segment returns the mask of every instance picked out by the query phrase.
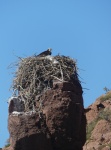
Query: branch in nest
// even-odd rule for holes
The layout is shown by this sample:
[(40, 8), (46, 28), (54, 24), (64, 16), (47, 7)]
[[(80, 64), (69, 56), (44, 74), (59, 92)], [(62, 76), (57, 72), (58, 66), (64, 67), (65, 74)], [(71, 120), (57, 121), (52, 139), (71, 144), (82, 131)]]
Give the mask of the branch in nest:
[(55, 76), (51, 75), (51, 76), (60, 81), (62, 82), (64, 81), (60, 79)]

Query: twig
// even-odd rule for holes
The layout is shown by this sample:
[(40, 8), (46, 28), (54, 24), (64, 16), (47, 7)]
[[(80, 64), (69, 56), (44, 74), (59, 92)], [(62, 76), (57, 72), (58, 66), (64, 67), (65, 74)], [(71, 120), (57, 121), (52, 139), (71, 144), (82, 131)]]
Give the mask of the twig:
[(64, 81), (60, 79), (55, 76), (51, 75), (51, 77), (53, 77), (58, 80), (62, 82)]
[(64, 79), (63, 78), (63, 74), (62, 69), (60, 63), (59, 64), (61, 73), (62, 83)]

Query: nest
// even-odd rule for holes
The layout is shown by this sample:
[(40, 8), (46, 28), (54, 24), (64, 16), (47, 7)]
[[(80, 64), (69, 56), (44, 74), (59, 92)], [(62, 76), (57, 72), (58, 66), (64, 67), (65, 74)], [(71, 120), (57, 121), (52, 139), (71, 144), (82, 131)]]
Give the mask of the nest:
[(58, 55), (54, 57), (50, 56), (42, 57), (34, 56), (25, 58), (21, 58), (18, 64), (18, 69), (15, 74), (15, 77), (13, 81), (13, 89), (14, 91), (18, 91), (18, 95), (25, 101), (25, 112), (29, 111), (34, 105), (36, 96), (40, 95), (47, 90), (53, 88), (53, 83), (56, 82), (74, 81), (75, 80), (79, 81), (78, 78), (76, 63), (77, 62), (69, 57), (61, 56)]

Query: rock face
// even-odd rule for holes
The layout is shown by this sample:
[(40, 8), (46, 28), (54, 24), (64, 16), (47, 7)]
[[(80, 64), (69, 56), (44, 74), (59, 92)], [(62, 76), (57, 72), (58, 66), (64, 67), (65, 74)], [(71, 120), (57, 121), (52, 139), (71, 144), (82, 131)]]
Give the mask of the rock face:
[(95, 102), (86, 109), (87, 126), (87, 140), (84, 146), (83, 150), (101, 150), (111, 150), (111, 91), (103, 95), (96, 100)]
[[(86, 138), (86, 119), (84, 114), (84, 110), (82, 94), (82, 89), (80, 83), (75, 81), (76, 82), (54, 82), (53, 88), (48, 90), (42, 94), (41, 101), (42, 101), (41, 106), (40, 105), (42, 111), (38, 112), (32, 112), (15, 115), (13, 114), (9, 115), (8, 121), (8, 125), (10, 136), (10, 142), (11, 146), (6, 150), (82, 150), (82, 148), (85, 142)], [(37, 101), (36, 106), (39, 105)]]

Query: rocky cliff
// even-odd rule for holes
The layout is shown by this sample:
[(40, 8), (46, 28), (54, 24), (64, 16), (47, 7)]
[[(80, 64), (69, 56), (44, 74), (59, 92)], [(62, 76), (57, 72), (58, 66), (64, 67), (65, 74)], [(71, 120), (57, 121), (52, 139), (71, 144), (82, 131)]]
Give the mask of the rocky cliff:
[(53, 88), (53, 89), (48, 91), (42, 95), (44, 99), (42, 107), (43, 113), (39, 117), (39, 113), (34, 113), (18, 115), (9, 115), (8, 126), (10, 134), (10, 141), (11, 147), (15, 150), (37, 150), (35, 149), (42, 150), (82, 150), (82, 146), (83, 146), (86, 139), (85, 138), (85, 129), (86, 123), (85, 116), (83, 112), (83, 106), (82, 93), (81, 88), (77, 86), (79, 85), (69, 83), (65, 82), (67, 83), (56, 83)]
[(87, 123), (87, 140), (84, 146), (83, 150), (111, 150), (111, 90), (104, 95), (100, 96), (95, 102), (86, 109), (85, 108), (86, 113)]
[[(16, 96), (12, 97), (9, 101), (9, 108), (8, 127), (10, 135), (10, 147), (3, 149), (6, 150), (81, 150), (86, 140), (86, 118), (84, 112), (83, 100), (82, 95), (82, 88), (77, 76), (76, 67), (74, 61), (68, 57), (62, 56), (63, 57), (58, 56), (50, 59), (45, 57), (39, 58), (34, 56), (33, 58), (29, 58), (22, 60), (19, 67), (16, 78), (14, 81), (14, 89), (17, 89), (18, 92)], [(57, 61), (54, 64), (54, 58)]]

